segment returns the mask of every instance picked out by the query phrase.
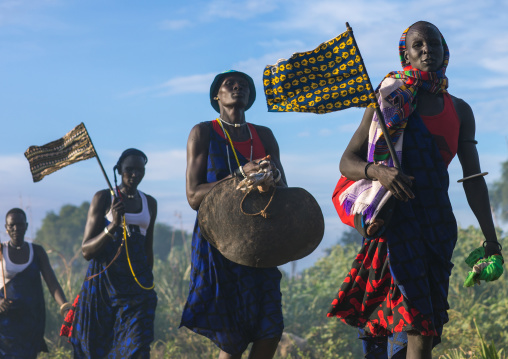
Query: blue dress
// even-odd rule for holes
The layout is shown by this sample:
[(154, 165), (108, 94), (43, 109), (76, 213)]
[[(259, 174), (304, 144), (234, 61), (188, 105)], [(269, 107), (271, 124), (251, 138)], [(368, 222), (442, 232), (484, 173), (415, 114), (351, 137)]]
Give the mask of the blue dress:
[[(280, 338), (284, 328), (282, 315), (280, 286), (281, 274), (277, 268), (257, 268), (240, 265), (228, 260), (202, 236), (196, 219), (192, 243), (192, 260), (189, 296), (185, 305), (180, 326), (184, 326), (210, 339), (222, 350), (232, 355), (243, 353), (250, 342), (263, 339)], [(237, 167), (236, 161), (230, 149), (230, 157), (227, 159), (226, 141), (215, 132), (210, 121), (210, 141), (208, 159), (207, 182), (215, 182), (229, 175), (228, 159), (233, 170)], [(237, 151), (238, 159), (242, 165), (249, 161)]]
[[(35, 359), (40, 351), (48, 352), (44, 339), (45, 319), (45, 306), (39, 264), (32, 253), (32, 259), (30, 264), (22, 271), (16, 274), (6, 285), (7, 299), (14, 301), (6, 313), (0, 315), (0, 358), (10, 359), (12, 358)], [(0, 297), (4, 298), (4, 291), (0, 287)], [(31, 252), (33, 252), (33, 245), (29, 244)]]
[[(103, 273), (89, 280), (85, 280), (80, 291), (78, 304), (75, 311), (72, 334), (70, 340), (74, 348), (74, 358), (106, 358), (110, 359), (131, 358), (139, 354), (144, 358), (149, 358), (150, 350), (149, 344), (154, 340), (154, 322), (157, 299), (155, 291), (142, 289), (135, 281), (129, 267), (124, 245), (119, 256), (111, 266)], [(152, 271), (148, 264), (145, 249), (145, 237), (139, 225), (131, 225), (126, 213), (127, 222), (131, 231), (131, 235), (127, 240), (129, 255), (134, 271), (139, 282), (145, 287), (151, 287), (153, 283), (153, 276)], [(122, 234), (120, 230), (115, 235), (115, 241), (109, 241), (100, 255), (90, 261), (86, 277), (99, 273), (110, 263), (122, 241)], [(143, 210), (148, 210), (145, 199), (143, 203)], [(105, 226), (110, 222), (105, 219)]]

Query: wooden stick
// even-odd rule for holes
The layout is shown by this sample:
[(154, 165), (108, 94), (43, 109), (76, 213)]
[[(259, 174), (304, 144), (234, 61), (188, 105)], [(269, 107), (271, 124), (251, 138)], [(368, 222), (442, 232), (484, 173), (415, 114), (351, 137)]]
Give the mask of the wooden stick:
[(394, 168), (401, 169), (399, 160), (396, 153), (391, 140), (388, 130), (386, 126), (384, 117), (377, 102), (377, 98), (376, 96), (365, 65), (358, 46), (354, 37), (352, 28), (350, 27), (348, 22), (346, 22), (347, 31), (350, 33), (353, 43), (356, 48), (364, 72), (367, 76), (368, 80), (367, 81), (370, 86), (371, 92), (374, 96), (371, 99), (370, 96), (371, 102), (374, 106), (383, 134), (387, 143), (388, 148), (394, 164)]
[(2, 272), (3, 285), (4, 299), (5, 300), (7, 300), (6, 284), (5, 279), (4, 263), (3, 252), (3, 244), (0, 243), (0, 264)]
[[(86, 132), (93, 149), (94, 153), (103, 174), (104, 178), (105, 178), (109, 188), (111, 195), (117, 198), (117, 196), (105, 171), (101, 161), (89, 134), (85, 126), (83, 122), (83, 124)], [(128, 226), (126, 226), (126, 230), (129, 237), (131, 236), (130, 230)], [(125, 218), (125, 216), (122, 217)]]
[(83, 126), (85, 127), (85, 130), (87, 133), (88, 138), (95, 154), (95, 156), (97, 160), (103, 174), (104, 178), (105, 178), (111, 193), (115, 198), (116, 196), (116, 194), (113, 189), (110, 181), (105, 171), (101, 161), (93, 143), (84, 123), (83, 122)]

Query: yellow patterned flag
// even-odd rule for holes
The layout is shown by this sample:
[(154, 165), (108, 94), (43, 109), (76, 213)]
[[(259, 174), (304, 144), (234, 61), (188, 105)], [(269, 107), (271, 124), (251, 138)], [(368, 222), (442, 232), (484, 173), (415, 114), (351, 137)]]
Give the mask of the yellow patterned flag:
[(43, 179), (43, 177), (73, 163), (95, 157), (96, 155), (93, 145), (84, 124), (81, 123), (60, 139), (54, 141), (42, 146), (31, 146), (25, 152), (25, 156), (29, 162), (34, 183)]
[(266, 66), (263, 76), (263, 83), (269, 112), (309, 112), (321, 114), (345, 109), (351, 107), (361, 107), (374, 106), (371, 102), (375, 97), (370, 81), (358, 49), (350, 31), (346, 31), (333, 39), (323, 43), (311, 51), (295, 53), (288, 60), (282, 59), (275, 64)]

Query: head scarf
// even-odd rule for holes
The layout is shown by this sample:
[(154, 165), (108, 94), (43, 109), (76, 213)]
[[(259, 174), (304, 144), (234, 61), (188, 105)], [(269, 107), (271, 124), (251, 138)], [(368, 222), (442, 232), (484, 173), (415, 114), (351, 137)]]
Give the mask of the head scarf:
[[(385, 76), (385, 78), (394, 78), (402, 81), (403, 85), (392, 92), (385, 99), (395, 107), (396, 111), (390, 111), (390, 116), (385, 116), (385, 121), (388, 128), (393, 143), (395, 144), (405, 128), (408, 118), (414, 111), (416, 107), (416, 96), (419, 89), (424, 89), (431, 93), (447, 93), (448, 80), (445, 74), (446, 69), (449, 62), (449, 50), (445, 40), (440, 32), (444, 54), (443, 63), (441, 68), (435, 72), (428, 72), (415, 69), (411, 65), (407, 65), (405, 60), (406, 40), (407, 31), (415, 24), (413, 24), (403, 32), (399, 42), (399, 55), (403, 71), (394, 71)], [(382, 135), (377, 141), (375, 146), (374, 157), (375, 161), (384, 161), (390, 156), (386, 142)], [(381, 86), (381, 83), (376, 90), (377, 92)]]

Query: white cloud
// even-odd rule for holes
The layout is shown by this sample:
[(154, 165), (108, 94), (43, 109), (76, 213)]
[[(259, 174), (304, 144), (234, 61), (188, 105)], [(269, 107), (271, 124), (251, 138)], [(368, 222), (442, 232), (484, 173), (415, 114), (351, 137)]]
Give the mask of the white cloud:
[(186, 19), (180, 19), (178, 20), (166, 20), (162, 21), (159, 25), (159, 28), (163, 30), (178, 30), (186, 28), (192, 26), (192, 22)]
[(508, 66), (507, 68), (508, 60), (508, 56), (506, 56), (500, 57), (498, 56), (494, 58), (484, 58), (480, 63), (486, 68), (495, 72), (499, 74), (500, 73), (504, 75), (508, 75)]
[(277, 1), (273, 0), (248, 0), (244, 1), (226, 0), (214, 0), (209, 3), (205, 11), (205, 15), (207, 19), (220, 19), (229, 18), (242, 20), (252, 18), (258, 15), (268, 13), (276, 9), (277, 7)]
[(209, 91), (210, 85), (216, 75), (215, 73), (209, 73), (207, 74), (198, 74), (186, 76), (175, 77), (161, 84), (132, 90), (120, 95), (120, 97), (131, 97), (146, 94), (157, 97), (164, 96), (168, 96), (186, 93), (206, 93)]
[(62, 1), (56, 0), (4, 0), (0, 2), (0, 27), (12, 25), (30, 28), (39, 28), (43, 27), (50, 28), (62, 25), (54, 18), (51, 19), (42, 14), (42, 10), (60, 5)]
[(319, 130), (319, 135), (324, 137), (328, 137), (328, 136), (332, 135), (333, 132), (329, 129), (325, 129), (327, 128)]
[(149, 160), (147, 171), (145, 176), (145, 180), (150, 181), (164, 181), (184, 179), (184, 175), (186, 168), (186, 149), (177, 149), (176, 150), (164, 151), (147, 151), (146, 153)]

